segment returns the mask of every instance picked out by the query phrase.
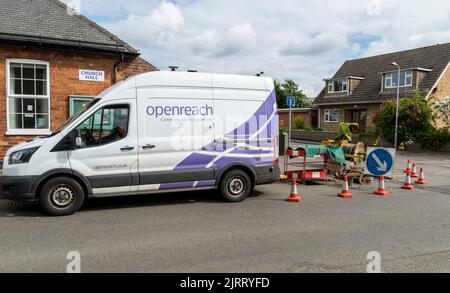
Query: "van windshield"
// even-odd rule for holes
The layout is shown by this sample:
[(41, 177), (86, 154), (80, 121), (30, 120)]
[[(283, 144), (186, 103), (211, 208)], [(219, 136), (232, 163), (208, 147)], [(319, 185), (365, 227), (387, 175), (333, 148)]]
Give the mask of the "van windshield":
[(93, 99), (92, 101), (85, 105), (85, 107), (83, 108), (78, 112), (72, 116), (60, 126), (60, 127), (53, 131), (51, 135), (49, 136), (51, 137), (61, 132), (62, 131), (75, 120), (88, 110), (94, 106), (94, 105), (100, 101), (100, 98), (95, 98), (97, 99)]

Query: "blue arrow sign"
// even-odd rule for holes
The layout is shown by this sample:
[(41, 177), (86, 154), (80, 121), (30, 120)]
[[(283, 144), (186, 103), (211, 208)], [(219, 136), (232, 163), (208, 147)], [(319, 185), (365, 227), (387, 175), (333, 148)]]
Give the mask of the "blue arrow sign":
[(393, 166), (394, 161), (393, 157), (389, 151), (381, 148), (379, 148), (374, 150), (369, 153), (366, 159), (366, 163), (367, 169), (370, 173), (376, 176), (380, 176), (388, 174), (391, 170)]
[(287, 106), (290, 107), (295, 107), (296, 103), (296, 101), (295, 97), (291, 96), (288, 96), (286, 102)]

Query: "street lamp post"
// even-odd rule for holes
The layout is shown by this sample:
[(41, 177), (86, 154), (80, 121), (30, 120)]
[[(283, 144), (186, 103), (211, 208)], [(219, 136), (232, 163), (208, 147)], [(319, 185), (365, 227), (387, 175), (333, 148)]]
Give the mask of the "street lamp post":
[(392, 65), (397, 66), (398, 70), (397, 87), (396, 107), (395, 125), (394, 144), (394, 148), (397, 149), (398, 145), (398, 125), (399, 107), (399, 103), (400, 89), (400, 85), (401, 69), (397, 62), (393, 62)]

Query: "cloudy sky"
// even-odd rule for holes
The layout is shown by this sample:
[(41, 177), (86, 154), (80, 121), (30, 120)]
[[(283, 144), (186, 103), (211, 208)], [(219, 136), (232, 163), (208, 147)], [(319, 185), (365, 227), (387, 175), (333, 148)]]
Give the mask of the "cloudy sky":
[(81, 1), (80, 9), (82, 14), (97, 22), (136, 48), (140, 49), (143, 57), (163, 71), (170, 65), (177, 65), (182, 70), (194, 69), (205, 72), (252, 74), (263, 71), (267, 75), (279, 80), (294, 79), (309, 96), (316, 96), (323, 86), (323, 78), (331, 77), (345, 60), (440, 43), (450, 42), (450, 0), (309, 0), (175, 0), (65, 0), (64, 2), (77, 5)]

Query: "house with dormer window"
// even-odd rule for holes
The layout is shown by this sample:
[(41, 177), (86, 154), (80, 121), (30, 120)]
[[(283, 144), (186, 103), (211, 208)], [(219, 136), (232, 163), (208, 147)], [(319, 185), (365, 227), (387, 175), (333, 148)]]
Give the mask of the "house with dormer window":
[[(417, 91), (425, 91), (428, 97), (433, 96), (438, 99), (448, 98), (450, 94), (450, 43), (448, 43), (364, 58), (346, 61), (333, 77), (324, 79), (324, 88), (313, 103), (319, 108), (319, 127), (328, 131), (336, 131), (339, 122), (354, 122), (359, 123), (361, 132), (370, 132), (376, 129), (374, 120), (379, 112), (383, 109), (383, 104), (388, 100), (396, 98), (398, 85), (400, 85), (400, 98), (413, 97)], [(399, 79), (397, 67), (392, 64), (394, 61), (401, 67), (400, 77)]]

